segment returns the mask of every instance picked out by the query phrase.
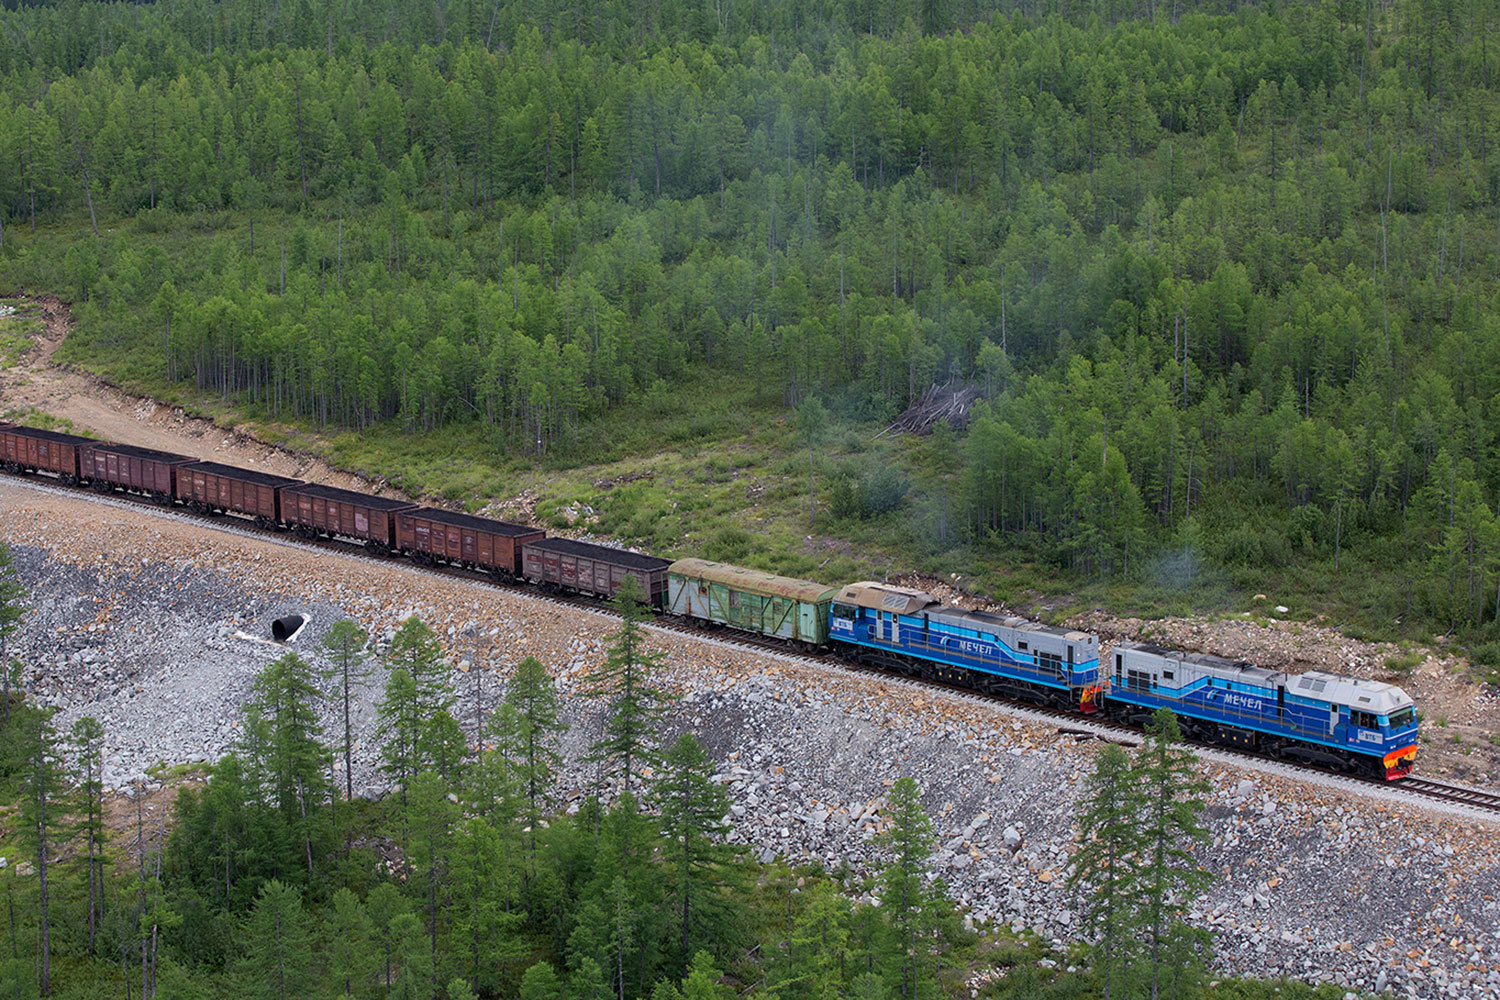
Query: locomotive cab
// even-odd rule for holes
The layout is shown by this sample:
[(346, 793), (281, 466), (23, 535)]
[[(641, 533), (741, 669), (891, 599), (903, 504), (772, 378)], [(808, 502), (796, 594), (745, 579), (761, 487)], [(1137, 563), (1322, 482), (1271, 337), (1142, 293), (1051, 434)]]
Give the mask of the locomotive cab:
[(1311, 670), (1297, 678), (1294, 690), (1326, 699), (1329, 711), (1328, 734), (1330, 742), (1364, 761), (1379, 775), (1392, 781), (1410, 774), (1416, 755), (1418, 722), (1413, 701), (1401, 688), (1386, 683)]

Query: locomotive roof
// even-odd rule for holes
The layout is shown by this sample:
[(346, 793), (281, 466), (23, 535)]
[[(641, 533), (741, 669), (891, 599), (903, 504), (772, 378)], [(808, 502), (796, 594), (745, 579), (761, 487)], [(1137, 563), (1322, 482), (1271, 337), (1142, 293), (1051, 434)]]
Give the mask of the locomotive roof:
[(737, 590), (764, 596), (779, 597), (801, 602), (814, 603), (830, 600), (837, 589), (817, 582), (779, 576), (766, 572), (738, 567), (704, 559), (688, 558), (673, 562), (668, 570), (673, 575), (723, 584)]
[(1195, 667), (1203, 674), (1239, 682), (1269, 687), (1279, 683), (1285, 683), (1285, 675), (1281, 672), (1262, 667), (1243, 660), (1236, 660), (1211, 654), (1174, 649), (1150, 643), (1123, 641), (1115, 644), (1113, 649), (1117, 651), (1131, 651), (1159, 657), (1166, 660)]
[(841, 603), (910, 616), (925, 614), (932, 618), (980, 630), (1009, 629), (1056, 636), (1074, 642), (1086, 642), (1096, 637), (1089, 634), (1045, 624), (1017, 616), (1005, 616), (983, 611), (971, 611), (942, 604), (923, 591), (868, 581), (847, 585), (835, 598)]
[(633, 551), (560, 537), (551, 537), (524, 543), (523, 549), (532, 548), (563, 553), (610, 562), (630, 568), (649, 571), (659, 570), (670, 566), (670, 560)]
[(184, 467), (184, 471), (201, 471), (230, 479), (267, 487), (284, 487), (301, 483), (300, 480), (210, 461), (192, 462)]
[(537, 533), (540, 529), (518, 524), (491, 519), (464, 513), (429, 507), (421, 507), (403, 512), (402, 516), (419, 518), (439, 523), (463, 527), (505, 537), (518, 537)]
[(409, 501), (386, 497), (381, 497), (365, 493), (319, 484), (300, 483), (284, 488), (284, 492), (318, 497), (365, 507), (376, 510), (391, 511), (416, 506)]
[(96, 441), (85, 441), (92, 446), (94, 452), (102, 452), (166, 463), (191, 463), (198, 460), (190, 456), (131, 445)]
[(1376, 714), (1387, 714), (1414, 703), (1401, 688), (1386, 683), (1319, 671), (1311, 671), (1298, 675), (1285, 673), (1249, 663), (1203, 653), (1186, 652), (1140, 642), (1119, 642), (1113, 649), (1157, 656), (1168, 661), (1194, 666), (1202, 674), (1269, 688), (1284, 684), (1289, 693), (1338, 705), (1344, 705)]
[(1333, 703), (1376, 714), (1387, 714), (1415, 704), (1402, 688), (1387, 683), (1318, 671), (1310, 671), (1288, 678), (1288, 690), (1303, 697), (1321, 698)]
[(898, 614), (913, 615), (943, 607), (926, 592), (870, 581), (848, 584), (838, 594), (836, 598), (839, 602)]
[(81, 436), (5, 423), (0, 423), (0, 430), (27, 437), (59, 443), (75, 445), (99, 443), (94, 439)]

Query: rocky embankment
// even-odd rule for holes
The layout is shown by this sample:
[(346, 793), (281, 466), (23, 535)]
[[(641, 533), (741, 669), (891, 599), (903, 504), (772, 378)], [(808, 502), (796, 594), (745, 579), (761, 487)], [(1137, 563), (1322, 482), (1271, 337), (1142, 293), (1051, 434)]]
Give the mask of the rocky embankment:
[[(44, 493), (0, 479), (0, 535), (12, 544), (33, 606), (17, 645), (30, 694), (58, 707), (60, 726), (91, 713), (108, 729), (106, 778), (116, 788), (140, 779), (151, 764), (212, 760), (236, 744), (239, 707), (257, 670), (285, 650), (265, 642), (272, 619), (293, 611), (310, 617), (293, 647), (309, 656), (331, 622), (350, 615), (384, 640), (408, 614), (418, 614), (448, 641), (465, 728), (492, 706), (513, 663), (534, 654), (554, 671), (572, 724), (565, 747), (574, 761), (598, 731), (602, 705), (578, 695), (582, 677), (600, 660), (613, 621), (416, 569), (203, 529), (196, 523)], [(941, 837), (931, 870), (978, 919), (1029, 930), (1061, 946), (1078, 935), (1080, 904), (1065, 879), (1081, 787), (1098, 743), (943, 692), (921, 694), (873, 677), (661, 633), (654, 640), (669, 656), (665, 682), (680, 693), (669, 726), (698, 732), (713, 753), (733, 802), (737, 838), (757, 854), (867, 870), (879, 860), (871, 838), (885, 826), (884, 794), (899, 776), (916, 777)], [(1500, 997), (1499, 831), (1494, 824), (1257, 771), (1206, 763), (1211, 841), (1199, 850), (1200, 862), (1218, 878), (1191, 906), (1191, 920), (1216, 932), (1219, 965), (1226, 974), (1284, 975), (1415, 997)], [(365, 685), (357, 712), (356, 788), (378, 795), (373, 738), (374, 705), (384, 681), (378, 674)], [(564, 777), (570, 803), (578, 802), (591, 784), (590, 770), (574, 767)]]

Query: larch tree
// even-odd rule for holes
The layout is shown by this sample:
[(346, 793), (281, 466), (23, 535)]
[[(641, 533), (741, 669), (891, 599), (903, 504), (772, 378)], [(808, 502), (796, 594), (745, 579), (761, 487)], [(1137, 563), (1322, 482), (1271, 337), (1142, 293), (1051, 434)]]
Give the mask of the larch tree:
[(663, 855), (673, 869), (672, 897), (679, 917), (679, 974), (686, 978), (691, 957), (712, 938), (721, 937), (731, 913), (718, 893), (728, 876), (735, 852), (722, 840), (730, 826), (723, 821), (729, 813), (729, 800), (723, 788), (712, 780), (714, 764), (700, 741), (692, 733), (684, 733), (662, 756), (661, 769), (652, 782), (652, 800), (658, 812), (665, 841)]
[[(379, 949), (378, 957), (383, 960), (383, 983), (387, 994), (393, 989), (395, 971), (399, 964), (398, 934), (404, 927), (398, 928), (396, 921), (404, 915), (410, 915), (411, 904), (392, 881), (380, 881), (369, 893), (366, 900), (366, 908), (373, 926), (374, 937)], [(417, 926), (420, 932), (420, 922)]]
[(923, 873), (936, 842), (934, 826), (922, 806), (920, 789), (911, 777), (897, 779), (887, 795), (892, 827), (877, 839), (888, 855), (888, 861), (880, 876), (883, 907), (896, 934), (900, 996), (907, 1000), (915, 1000), (926, 991), (922, 965), (934, 948), (932, 911), (935, 891), (924, 883)]
[(77, 720), (70, 731), (71, 748), (75, 759), (74, 778), (81, 812), (76, 828), (85, 841), (82, 859), (86, 867), (87, 948), (90, 954), (95, 954), (99, 919), (103, 906), (103, 868), (106, 859), (102, 849), (106, 836), (103, 814), (103, 787), (102, 776), (104, 728), (93, 716), (86, 716)]
[(11, 716), (11, 682), (13, 671), (9, 649), (10, 638), (19, 628), (19, 623), (26, 610), (24, 602), (26, 589), (17, 578), (14, 557), (8, 544), (0, 541), (0, 700), (0, 720), (8, 726)]
[(365, 906), (349, 888), (340, 888), (334, 894), (324, 913), (322, 924), (323, 952), (329, 977), (335, 985), (335, 995), (350, 1000), (368, 995), (369, 989), (374, 982), (379, 959), (375, 949), (373, 924)]
[(563, 1000), (564, 984), (556, 970), (549, 962), (541, 961), (527, 968), (521, 979), (517, 1000)]
[(622, 791), (629, 791), (635, 783), (639, 766), (659, 761), (659, 751), (656, 745), (659, 721), (669, 698), (666, 692), (652, 684), (652, 674), (661, 666), (663, 655), (646, 649), (643, 623), (648, 615), (643, 606), (647, 596), (634, 576), (627, 576), (617, 594), (615, 604), (621, 616), (621, 628), (615, 633), (604, 663), (584, 679), (587, 695), (608, 699), (609, 707), (602, 737), (593, 744), (586, 760), (602, 764), (605, 776), (619, 782)]
[(352, 802), (352, 733), (351, 710), (352, 690), (354, 685), (370, 676), (365, 661), (365, 650), (369, 640), (368, 634), (354, 620), (344, 619), (335, 623), (322, 638), (322, 645), (328, 662), (322, 673), (325, 680), (334, 682), (342, 710), (342, 753), (344, 762), (345, 800)]
[[(460, 815), (459, 807), (448, 798), (448, 784), (435, 771), (423, 771), (412, 778), (410, 793), (404, 797), (401, 808), (408, 814), (403, 824), (410, 830), (410, 868), (425, 888), (431, 975), (436, 976), (437, 940), (440, 921), (439, 898), (446, 895), (451, 869), (450, 860), (454, 842), (455, 827)], [(435, 993), (437, 983), (435, 977), (430, 984)]]
[(263, 886), (245, 925), (244, 954), (238, 968), (242, 996), (250, 1000), (297, 1000), (308, 995), (315, 984), (312, 941), (308, 918), (298, 890), (273, 879)]
[(251, 700), (247, 708), (247, 737), (261, 742), (255, 749), (263, 767), (262, 778), (277, 808), (297, 834), (309, 875), (315, 868), (314, 843), (319, 831), (319, 807), (330, 797), (325, 762), (328, 754), (321, 740), (322, 731), (315, 706), (320, 698), (311, 666), (294, 653), (288, 653), (264, 668), (253, 682)]
[(64, 769), (58, 737), (48, 712), (28, 709), (23, 718), (23, 745), (25, 749), (25, 763), (21, 774), (23, 790), (19, 805), (19, 832), (35, 858), (38, 886), (37, 982), (41, 997), (51, 993), (51, 870), (57, 838), (62, 827)]
[(399, 674), (404, 672), (411, 682), (401, 681), (401, 695), (406, 700), (404, 725), (411, 727), (408, 732), (409, 774), (431, 768), (451, 778), (465, 757), (465, 741), (461, 729), (451, 714), (456, 698), (451, 681), (451, 669), (436, 635), (418, 618), (414, 616), (405, 621), (395, 634), (384, 658), (392, 674), (387, 689), (388, 704)]
[(509, 711), (497, 712), (494, 721), (498, 747), (510, 762), (511, 772), (519, 784), (526, 803), (525, 821), (528, 828), (528, 850), (534, 875), (537, 848), (536, 833), (545, 812), (555, 801), (555, 777), (563, 762), (558, 738), (568, 727), (561, 719), (562, 706), (552, 679), (543, 665), (535, 657), (526, 657), (518, 665), (506, 689), (505, 704)]
[(1092, 893), (1090, 919), (1098, 934), (1099, 971), (1103, 1000), (1123, 1000), (1128, 994), (1128, 972), (1133, 966), (1135, 917), (1133, 903), (1141, 856), (1140, 814), (1145, 804), (1127, 753), (1116, 744), (1107, 744), (1099, 753), (1086, 787), (1086, 803), (1077, 834), (1078, 847), (1069, 881), (1074, 888), (1087, 887)]
[(1172, 907), (1178, 893), (1194, 893), (1212, 880), (1210, 874), (1199, 866), (1188, 848), (1192, 843), (1208, 836), (1198, 819), (1204, 805), (1201, 797), (1209, 785), (1196, 773), (1196, 754), (1181, 744), (1182, 734), (1174, 712), (1159, 708), (1147, 728), (1147, 739), (1139, 751), (1135, 771), (1144, 803), (1140, 815), (1138, 834), (1141, 857), (1134, 891), (1145, 931), (1146, 961), (1150, 971), (1149, 993), (1152, 1000), (1158, 1000), (1169, 963), (1173, 932), (1179, 929)]

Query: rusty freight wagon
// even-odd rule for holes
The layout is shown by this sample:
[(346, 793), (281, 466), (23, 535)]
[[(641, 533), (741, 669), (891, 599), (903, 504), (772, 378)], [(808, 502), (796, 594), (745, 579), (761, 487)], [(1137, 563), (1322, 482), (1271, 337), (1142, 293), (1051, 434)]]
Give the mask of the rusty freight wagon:
[(545, 538), (544, 530), (440, 509), (423, 507), (396, 513), (396, 548), (420, 563), (444, 562), (484, 570), (505, 578), (514, 578), (520, 574), (521, 545)]
[(828, 643), (830, 604), (840, 589), (815, 582), (779, 576), (702, 559), (691, 558), (675, 561), (669, 569), (667, 611), (700, 622), (712, 622), (816, 647)]
[(192, 457), (129, 445), (100, 442), (90, 442), (79, 446), (80, 475), (85, 480), (91, 480), (95, 489), (103, 492), (118, 489), (145, 494), (164, 504), (172, 503), (176, 496), (176, 472), (180, 467), (197, 461)]
[(253, 518), (262, 527), (273, 527), (281, 522), (280, 489), (303, 484), (299, 480), (239, 468), (205, 460), (184, 466), (177, 470), (177, 497), (193, 509), (203, 512), (230, 512)]
[(665, 600), (668, 560), (634, 552), (562, 538), (553, 537), (524, 544), (522, 548), (523, 577), (530, 582), (612, 599), (627, 577), (635, 577), (652, 607), (660, 608)]
[(44, 471), (57, 475), (63, 483), (70, 485), (78, 481), (80, 473), (78, 449), (83, 445), (95, 443), (92, 439), (79, 436), (0, 423), (0, 466), (11, 473)]
[(396, 548), (394, 513), (415, 508), (413, 503), (323, 485), (306, 483), (281, 488), (281, 520), (301, 537), (340, 536), (363, 540), (370, 551), (384, 554)]

